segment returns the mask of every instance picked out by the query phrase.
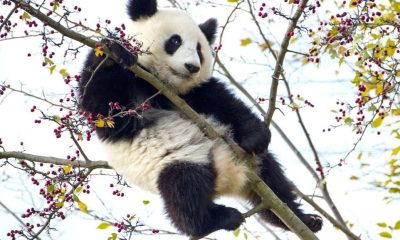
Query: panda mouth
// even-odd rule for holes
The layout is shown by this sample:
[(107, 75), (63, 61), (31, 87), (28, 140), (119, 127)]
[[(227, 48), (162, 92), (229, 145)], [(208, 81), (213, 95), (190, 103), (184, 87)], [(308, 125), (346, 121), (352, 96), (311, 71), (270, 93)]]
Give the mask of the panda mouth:
[(180, 78), (185, 79), (189, 79), (193, 76), (190, 74), (185, 74), (180, 72), (176, 70), (171, 67), (169, 67), (172, 74)]

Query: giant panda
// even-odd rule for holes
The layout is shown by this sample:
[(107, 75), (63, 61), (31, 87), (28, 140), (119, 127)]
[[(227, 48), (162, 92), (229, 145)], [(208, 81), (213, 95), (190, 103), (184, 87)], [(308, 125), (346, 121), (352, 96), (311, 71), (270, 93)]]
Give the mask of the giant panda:
[[(136, 63), (173, 87), (180, 96), (195, 110), (200, 114), (222, 135), (231, 137), (246, 151), (257, 156), (257, 170), (259, 175), (283, 202), (314, 232), (319, 231), (322, 225), (322, 218), (317, 215), (304, 213), (297, 202), (292, 183), (288, 180), (279, 164), (267, 150), (270, 139), (270, 131), (256, 115), (241, 101), (232, 94), (222, 82), (212, 76), (213, 55), (211, 45), (216, 38), (217, 22), (212, 18), (199, 25), (185, 12), (177, 9), (158, 9), (156, 0), (128, 0), (127, 11), (131, 21), (127, 33), (136, 38), (148, 51), (137, 58), (117, 42), (105, 41), (109, 47), (122, 61), (117, 63), (110, 59), (90, 53), (84, 65), (80, 82), (80, 108), (94, 116), (113, 116), (114, 126), (97, 128), (96, 132), (108, 156), (108, 163), (130, 182), (144, 189), (160, 195), (165, 205), (166, 213), (176, 228), (184, 234), (195, 236), (203, 236), (220, 229), (233, 230), (239, 227), (244, 220), (243, 216), (237, 209), (214, 203), (215, 199), (226, 194), (246, 199), (255, 206), (261, 203), (261, 199), (249, 189), (246, 174), (248, 169), (245, 165), (233, 161), (233, 154), (227, 145), (207, 138), (200, 129), (150, 84), (125, 68), (131, 64)], [(282, 221), (269, 210), (264, 210), (259, 213), (263, 219), (278, 227), (288, 229)]]

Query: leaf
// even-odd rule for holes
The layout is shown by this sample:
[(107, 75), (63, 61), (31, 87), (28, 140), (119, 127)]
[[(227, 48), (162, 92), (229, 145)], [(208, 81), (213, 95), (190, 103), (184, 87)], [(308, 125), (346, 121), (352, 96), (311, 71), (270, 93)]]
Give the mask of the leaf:
[(57, 207), (55, 208), (62, 208), (64, 204), (63, 200), (62, 202), (57, 202), (55, 206)]
[(388, 225), (384, 222), (381, 222), (377, 223), (378, 226), (384, 228), (388, 227), (386, 226)]
[(344, 120), (344, 123), (350, 125), (355, 121), (351, 118), (349, 116), (348, 118), (347, 116)]
[(392, 238), (392, 235), (388, 232), (382, 232), (378, 234), (380, 235), (380, 236), (384, 238)]
[(393, 149), (392, 150), (392, 156), (393, 156), (397, 155), (400, 151), (400, 146), (397, 147)]
[(238, 2), (238, 0), (226, 0), (230, 3), (234, 3)]
[(100, 119), (99, 119), (95, 121), (95, 126), (101, 128), (105, 127), (105, 123), (106, 124), (104, 120)]
[(49, 69), (50, 70), (50, 74), (52, 74), (56, 68), (56, 65), (52, 65)]
[(373, 128), (377, 128), (382, 124), (383, 120), (379, 115), (371, 124), (371, 125)]
[(106, 222), (102, 222), (104, 223), (100, 223), (97, 227), (97, 229), (101, 229), (102, 230), (106, 229), (111, 226), (111, 224)]
[(118, 233), (113, 233), (112, 232), (111, 237), (107, 238), (107, 240), (116, 240), (118, 235), (116, 234)]
[(86, 204), (85, 204), (79, 200), (77, 202), (78, 206), (81, 210), (82, 212), (87, 213), (88, 211)]
[(67, 77), (69, 75), (66, 69), (62, 69), (61, 68), (60, 73), (63, 77)]
[(240, 233), (240, 228), (236, 228), (238, 229), (234, 230), (233, 235), (236, 237), (238, 237)]
[(353, 175), (353, 176), (350, 177), (350, 180), (358, 180), (359, 178), (358, 177)]
[(360, 152), (357, 157), (358, 160), (362, 160), (361, 159), (363, 155), (363, 154), (364, 153)]
[(394, 226), (395, 231), (396, 230), (400, 230), (400, 220), (396, 222)]
[(151, 202), (148, 200), (143, 200), (143, 204), (146, 205), (147, 205)]
[(69, 164), (68, 166), (64, 166), (63, 169), (63, 170), (65, 174), (69, 174), (72, 168)]
[(250, 44), (251, 42), (252, 44), (252, 40), (250, 38), (247, 38), (239, 40), (241, 41), (240, 45), (242, 46), (246, 46)]
[(397, 116), (399, 116), (400, 114), (400, 109), (391, 109), (391, 111), (392, 115)]
[(26, 12), (25, 11), (22, 15), (22, 20), (26, 21), (32, 17)]
[(102, 49), (101, 50), (101, 46), (100, 48), (99, 46), (95, 48), (95, 56), (98, 56), (96, 57), (101, 56), (104, 54), (104, 53)]

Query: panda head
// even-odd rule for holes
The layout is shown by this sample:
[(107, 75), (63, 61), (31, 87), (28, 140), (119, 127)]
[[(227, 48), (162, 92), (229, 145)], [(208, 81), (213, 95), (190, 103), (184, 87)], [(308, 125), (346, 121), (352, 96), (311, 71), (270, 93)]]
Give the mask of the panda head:
[(132, 21), (128, 33), (143, 44), (143, 50), (149, 50), (149, 54), (144, 54), (139, 57), (139, 63), (159, 78), (175, 87), (179, 93), (184, 93), (196, 86), (207, 80), (211, 77), (213, 57), (211, 45), (215, 39), (217, 24), (216, 19), (210, 19), (199, 25), (185, 12), (177, 9), (157, 9), (157, 0), (130, 0), (128, 4), (128, 13)]

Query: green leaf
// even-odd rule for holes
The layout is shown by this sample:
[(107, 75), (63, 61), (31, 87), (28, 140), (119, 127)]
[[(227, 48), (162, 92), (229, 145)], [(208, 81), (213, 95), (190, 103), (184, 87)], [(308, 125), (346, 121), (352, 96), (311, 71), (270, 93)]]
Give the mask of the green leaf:
[(97, 229), (101, 229), (102, 230), (106, 229), (111, 226), (111, 224), (106, 222), (102, 222), (104, 223), (100, 223), (97, 227)]
[(351, 118), (349, 116), (348, 118), (347, 116), (344, 120), (344, 123), (350, 125), (355, 121)]
[(148, 200), (143, 200), (143, 204), (146, 205), (147, 205), (151, 202)]
[(112, 232), (111, 237), (110, 237), (106, 240), (116, 240), (117, 238), (117, 233), (113, 233)]
[(52, 65), (49, 69), (50, 69), (50, 74), (52, 74), (56, 68), (56, 65)]
[(47, 192), (50, 193), (52, 193), (54, 191), (55, 187), (55, 185), (49, 185), (47, 188)]
[(380, 235), (380, 236), (384, 238), (392, 238), (392, 235), (388, 232), (382, 232), (378, 234)]
[(394, 226), (395, 231), (396, 230), (400, 230), (400, 220), (396, 222)]
[(238, 0), (226, 0), (230, 3), (234, 3), (238, 2)]
[(233, 235), (236, 237), (238, 237), (240, 233), (240, 228), (236, 228), (238, 229), (234, 230)]

